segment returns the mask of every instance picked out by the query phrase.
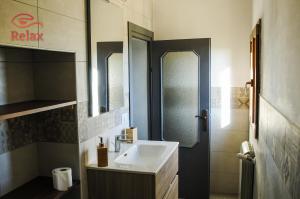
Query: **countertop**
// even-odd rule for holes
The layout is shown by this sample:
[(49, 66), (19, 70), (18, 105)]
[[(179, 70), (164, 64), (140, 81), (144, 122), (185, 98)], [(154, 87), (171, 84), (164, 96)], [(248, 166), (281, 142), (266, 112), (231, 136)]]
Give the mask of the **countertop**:
[[(97, 162), (93, 162), (92, 164), (86, 165), (87, 169), (105, 170), (110, 171), (115, 171), (122, 172), (151, 174), (155, 175), (178, 147), (179, 143), (178, 142), (158, 141), (150, 141), (138, 140), (138, 141), (132, 144), (122, 144), (121, 147), (121, 151), (119, 152), (108, 152), (108, 166), (106, 167), (99, 167), (97, 166)], [(116, 159), (121, 156), (125, 154), (130, 148), (134, 146), (135, 145), (151, 145), (158, 146), (156, 145), (165, 146), (165, 149), (159, 154), (148, 154), (155, 157), (154, 161), (149, 165), (150, 164), (142, 164), (142, 163), (138, 165), (137, 164), (131, 165), (133, 164), (124, 164), (116, 163)]]

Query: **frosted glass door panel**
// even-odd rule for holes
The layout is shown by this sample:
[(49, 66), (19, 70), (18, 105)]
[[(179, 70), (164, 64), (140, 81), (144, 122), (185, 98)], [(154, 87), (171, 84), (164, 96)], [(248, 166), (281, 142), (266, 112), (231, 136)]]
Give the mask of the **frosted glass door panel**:
[(193, 147), (198, 141), (198, 119), (194, 117), (198, 115), (199, 93), (198, 95), (199, 81), (199, 57), (194, 52), (190, 51), (191, 52), (168, 52), (162, 59), (161, 73), (162, 75), (162, 123), (162, 135), (164, 140), (169, 141), (178, 141), (182, 147)]
[(124, 106), (123, 82), (123, 53), (113, 53), (109, 56), (108, 61), (108, 80), (109, 106), (109, 111), (114, 110), (120, 108)]

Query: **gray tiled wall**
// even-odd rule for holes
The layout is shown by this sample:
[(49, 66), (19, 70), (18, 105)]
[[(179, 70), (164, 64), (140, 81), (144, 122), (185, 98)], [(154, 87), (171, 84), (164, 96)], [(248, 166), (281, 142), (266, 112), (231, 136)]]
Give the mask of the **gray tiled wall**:
[(300, 128), (287, 119), (275, 108), (270, 104), (265, 99), (261, 97), (260, 104), (260, 119), (259, 140), (255, 140), (252, 135), (250, 136), (256, 152), (257, 160), (255, 175), (256, 175), (255, 194), (255, 198), (290, 199), (296, 199), (300, 198)]
[(35, 136), (37, 133), (37, 129), (35, 125), (35, 123), (32, 116), (27, 116), (29, 117), (21, 117), (13, 119), (8, 120), (0, 121), (0, 154), (8, 152), (16, 149), (36, 142), (36, 138)]
[(51, 171), (55, 168), (65, 167), (69, 167), (72, 168), (73, 179), (79, 179), (79, 158), (78, 154), (79, 146), (78, 144), (60, 143), (43, 142), (39, 142), (37, 145), (38, 153), (38, 158), (37, 156), (38, 163), (39, 175), (42, 176), (52, 176), (52, 172)]
[[(76, 84), (70, 84), (70, 86), (77, 86), (77, 92), (71, 92), (77, 95), (77, 101), (87, 101), (87, 68), (86, 45), (86, 30), (85, 7), (85, 0), (76, 0), (76, 3), (72, 0), (1, 0), (0, 7), (0, 11), (1, 15), (0, 22), (3, 26), (0, 30), (0, 44), (19, 45), (26, 47), (31, 47), (54, 50), (73, 52), (76, 54), (76, 63), (72, 60), (76, 66)], [(38, 159), (37, 152), (40, 146), (52, 152), (49, 164), (53, 162), (59, 163), (61, 159), (68, 157), (74, 158), (72, 155), (62, 154), (54, 160), (53, 158), (57, 148), (68, 151), (78, 157), (78, 144), (58, 143), (42, 142), (44, 143), (36, 143), (25, 146), (0, 155), (0, 158), (5, 157), (5, 159), (1, 159), (0, 163), (4, 160), (9, 164), (23, 165), (16, 157), (14, 161), (9, 161), (11, 156), (19, 156), (21, 155), (29, 160), (32, 158)], [(11, 23), (11, 19), (18, 13), (29, 13), (33, 15), (36, 20), (44, 23), (44, 27), (40, 27), (34, 26), (28, 29), (32, 32), (44, 33), (44, 41), (37, 42), (15, 41), (11, 41), (10, 36), (11, 30), (16, 30), (15, 26)], [(2, 168), (12, 168), (12, 166), (4, 167), (0, 166), (0, 195), (28, 181), (40, 173), (38, 170), (33, 174), (25, 164), (23, 168), (17, 170), (18, 173), (28, 171), (28, 176), (21, 175), (16, 181), (15, 176), (9, 175), (2, 179)], [(52, 137), (52, 131), (60, 130), (65, 131), (64, 128), (69, 128), (68, 121), (64, 120), (61, 128), (57, 126), (46, 129), (48, 133), (44, 141), (49, 140), (56, 140), (58, 135), (54, 132)], [(71, 142), (78, 142), (78, 132), (76, 132), (76, 137), (71, 137)], [(50, 166), (45, 165), (45, 168), (37, 168), (41, 170), (40, 172), (49, 170)], [(38, 166), (37, 161), (30, 161), (35, 168)], [(58, 139), (59, 142), (65, 142), (64, 136)], [(40, 55), (38, 57), (45, 61), (50, 61)], [(43, 85), (51, 90), (51, 85)], [(63, 88), (69, 85), (57, 85)], [(53, 124), (51, 119), (48, 124)], [(2, 59), (1, 52), (0, 53), (0, 60)], [(56, 59), (50, 59), (51, 62)], [(74, 130), (73, 124), (71, 129)], [(44, 67), (41, 63), (40, 67)], [(75, 128), (78, 128), (76, 123)], [(75, 110), (77, 109), (75, 105)], [(77, 124), (77, 116), (76, 121)]]
[(6, 153), (0, 154), (0, 197), (9, 192), (28, 182), (38, 176), (52, 176), (51, 171), (55, 168), (64, 167), (68, 167), (72, 168), (73, 179), (79, 179), (79, 163), (78, 148), (78, 144), (53, 143), (47, 142), (40, 142), (27, 145)]
[[(0, 105), (34, 99), (33, 71), (32, 60), (32, 53), (30, 50), (20, 49), (17, 50), (12, 48), (4, 48), (0, 46)], [(18, 89), (16, 89), (16, 85), (18, 85)]]
[[(38, 50), (22, 48), (17, 48), (0, 46), (0, 105), (33, 100), (76, 100), (76, 93), (75, 54), (52, 51)], [(72, 108), (67, 108), (49, 111), (33, 115), (10, 119), (4, 121), (0, 121), (0, 154), (14, 150), (32, 143), (41, 141), (46, 142), (73, 143), (78, 143), (77, 128), (76, 106)]]
[(37, 144), (35, 143), (17, 149), (7, 153), (0, 154), (0, 197), (18, 187), (31, 180), (39, 175), (38, 162), (38, 153)]
[(30, 144), (37, 142), (69, 143), (74, 144), (78, 143), (77, 124), (76, 109), (76, 105), (72, 108), (68, 107), (60, 109), (53, 110), (32, 115), (25, 116), (2, 121), (0, 121), (0, 154), (5, 153)]
[(78, 143), (77, 123), (76, 110), (76, 106), (71, 107), (66, 107), (61, 109), (57, 109), (41, 113), (36, 115), (35, 120), (38, 128), (37, 133), (38, 133), (37, 138), (39, 142), (46, 142), (63, 143), (67, 143), (74, 144)]
[(41, 50), (41, 51), (22, 48), (18, 48), (4, 47), (0, 45), (0, 105), (25, 101), (34, 100), (76, 100), (76, 90), (75, 57), (75, 53), (67, 53)]

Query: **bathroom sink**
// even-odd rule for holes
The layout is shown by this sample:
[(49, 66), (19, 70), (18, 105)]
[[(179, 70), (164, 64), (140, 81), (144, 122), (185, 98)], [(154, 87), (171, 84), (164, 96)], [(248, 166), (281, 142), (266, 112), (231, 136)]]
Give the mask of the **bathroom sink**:
[[(94, 163), (87, 166), (88, 191), (92, 193), (94, 198), (143, 198), (172, 199), (178, 198), (178, 148), (179, 142), (155, 141), (145, 141), (139, 140), (133, 144), (124, 143), (120, 148), (121, 152), (112, 152), (108, 153), (108, 167), (99, 167)], [(113, 187), (113, 189), (108, 189), (109, 187)]]
[(110, 152), (108, 154), (108, 167), (98, 167), (96, 163), (94, 163), (87, 165), (87, 169), (105, 170), (109, 171), (134, 172), (132, 173), (156, 174), (159, 170), (166, 162), (178, 147), (179, 142), (155, 141), (138, 140), (135, 144), (125, 144), (121, 147), (122, 151), (120, 153)]
[(151, 167), (158, 163), (164, 155), (165, 151), (166, 153), (167, 146), (162, 144), (157, 144), (153, 143), (155, 144), (136, 144), (131, 147), (126, 151), (125, 152), (115, 159), (115, 163), (123, 165), (134, 165), (138, 166)]

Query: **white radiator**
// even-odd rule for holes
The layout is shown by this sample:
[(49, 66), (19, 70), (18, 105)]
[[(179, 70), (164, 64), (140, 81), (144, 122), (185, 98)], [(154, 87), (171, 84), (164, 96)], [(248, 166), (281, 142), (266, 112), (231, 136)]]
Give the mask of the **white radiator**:
[(240, 160), (240, 174), (239, 193), (239, 199), (253, 199), (253, 190), (254, 176), (255, 158), (255, 154), (252, 145), (247, 141), (246, 141), (241, 144), (241, 148), (240, 153), (237, 154), (237, 156)]

